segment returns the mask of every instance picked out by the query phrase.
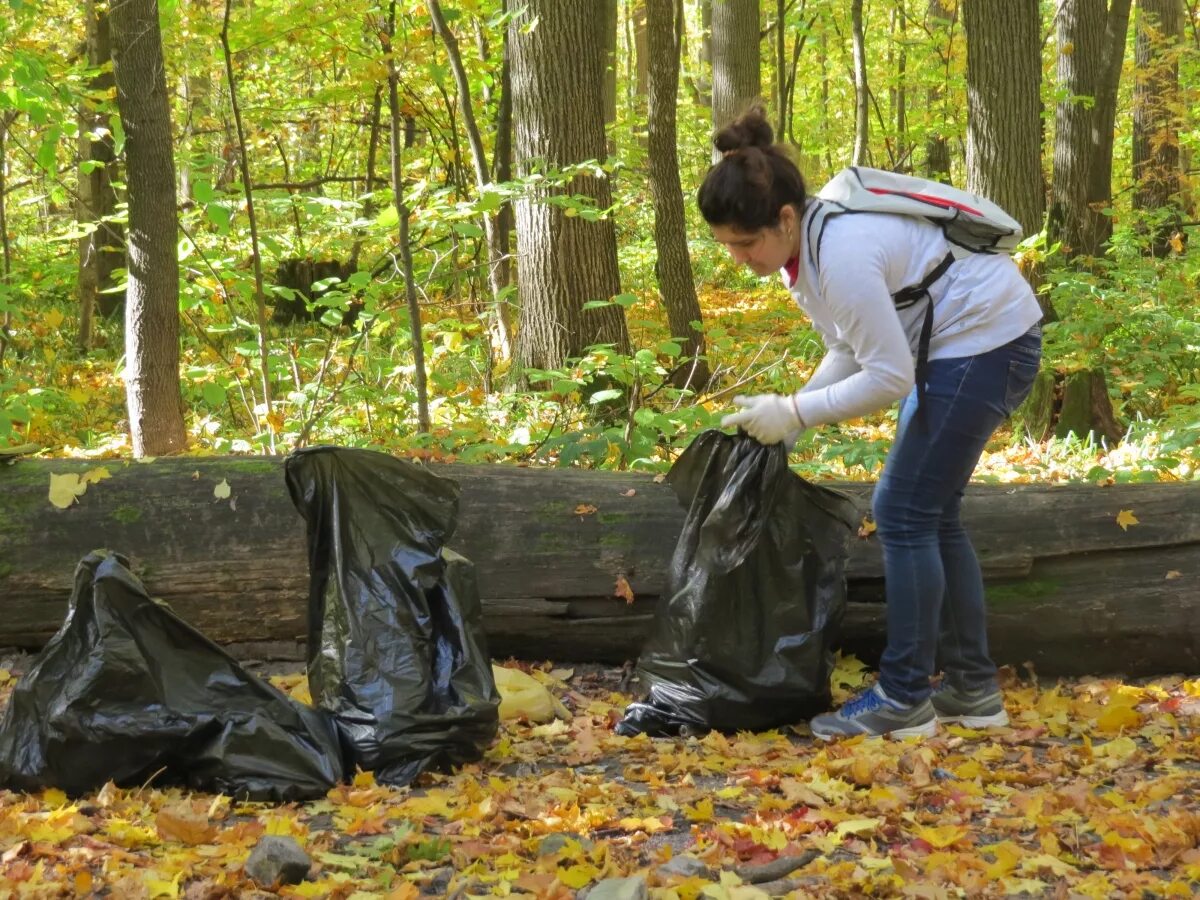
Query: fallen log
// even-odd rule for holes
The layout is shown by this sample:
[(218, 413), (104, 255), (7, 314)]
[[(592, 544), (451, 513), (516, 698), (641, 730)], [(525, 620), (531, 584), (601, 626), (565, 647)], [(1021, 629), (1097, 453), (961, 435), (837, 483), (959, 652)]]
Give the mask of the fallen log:
[[(76, 562), (89, 551), (103, 546), (126, 554), (149, 589), (211, 638), (245, 654), (298, 656), (306, 627), (307, 565), (303, 524), (287, 496), (280, 457), (224, 457), (92, 462), (28, 459), (0, 466), (0, 646), (39, 647), (61, 624)], [(998, 661), (1019, 665), (1029, 660), (1041, 674), (1158, 673), (1200, 670), (1200, 483), (1187, 484), (970, 486), (963, 514), (975, 540), (987, 583), (992, 646)], [(476, 563), (491, 651), (498, 657), (614, 662), (635, 658), (666, 583), (667, 565), (684, 517), (670, 487), (642, 474), (455, 464), (430, 467), (462, 485), (459, 524), (450, 546)], [(882, 644), (883, 624), (881, 557), (875, 537), (852, 541), (845, 647), (874, 660)], [(69, 509), (55, 508), (48, 499), (51, 474), (81, 474), (103, 466), (111, 477), (90, 484)], [(870, 484), (839, 484), (863, 510), (869, 510)], [(620, 576), (636, 595), (632, 604), (613, 595)]]

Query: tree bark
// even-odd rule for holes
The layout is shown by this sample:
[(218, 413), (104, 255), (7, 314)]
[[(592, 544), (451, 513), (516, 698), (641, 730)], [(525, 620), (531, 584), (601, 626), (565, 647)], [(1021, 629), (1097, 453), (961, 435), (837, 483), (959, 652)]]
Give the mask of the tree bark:
[[(712, 121), (714, 133), (743, 113), (761, 97), (760, 32), (760, 0), (712, 0), (712, 26), (711, 46), (713, 77), (712, 100)], [(713, 162), (720, 157), (714, 149)]]
[(605, 0), (603, 27), (604, 51), (604, 62), (605, 66), (603, 95), (604, 119), (606, 126), (616, 121), (617, 99), (617, 31), (619, 19), (619, 0)]
[(649, 22), (648, 45), (650, 60), (648, 110), (648, 152), (649, 176), (655, 216), (656, 278), (667, 314), (671, 335), (680, 340), (682, 349), (673, 380), (677, 386), (697, 389), (709, 381), (707, 364), (701, 357), (705, 350), (703, 333), (698, 327), (702, 316), (694, 284), (687, 243), (687, 229), (678, 161), (676, 123), (680, 51), (676, 38), (676, 0), (645, 0)]
[[(81, 225), (90, 224), (94, 229), (79, 241), (79, 285), (80, 325), (76, 344), (84, 352), (91, 348), (93, 316), (97, 310), (105, 317), (112, 316), (121, 306), (123, 297), (109, 291), (115, 284), (113, 273), (125, 264), (124, 237), (122, 225), (112, 220), (117, 205), (115, 148), (107, 115), (91, 97), (84, 99), (79, 112), (80, 138), (80, 158), (77, 217)], [(110, 67), (112, 58), (108, 12), (97, 6), (96, 0), (88, 0), (86, 5), (88, 66), (95, 72), (88, 84), (90, 96), (108, 96), (114, 87), (114, 78)]]
[(1027, 236), (1041, 231), (1045, 209), (1040, 140), (1041, 105), (1040, 96), (1041, 74), (1040, 16), (1038, 0), (970, 0), (963, 7), (967, 46), (968, 121), (967, 146), (967, 189), (997, 203), (1019, 221)]
[(854, 165), (867, 165), (869, 161), (868, 131), (869, 127), (869, 98), (863, 17), (863, 0), (852, 0), (851, 5), (856, 117), (855, 137), (852, 161)]
[[(552, 369), (577, 356), (589, 345), (606, 342), (627, 353), (629, 343), (623, 308), (615, 304), (584, 310), (587, 301), (607, 301), (620, 292), (614, 223), (608, 214), (593, 221), (582, 215), (567, 216), (564, 208), (547, 201), (555, 194), (583, 194), (603, 211), (613, 204), (607, 174), (597, 171), (579, 174), (564, 188), (538, 188), (517, 203), (518, 275), (521, 314), (516, 353), (519, 377), (527, 368)], [(558, 0), (532, 0), (511, 20), (509, 36), (513, 57), (512, 79), (516, 161), (519, 176), (526, 177), (545, 167), (554, 170), (605, 157), (603, 110), (603, 43), (597, 21), (602, 20), (603, 0), (563, 3)]]
[[(131, 557), (135, 572), (183, 617), (218, 643), (255, 642), (247, 651), (261, 654), (267, 641), (296, 647), (305, 634), (308, 575), (304, 524), (288, 497), (280, 458), (223, 457), (158, 460), (153, 466), (108, 462), (111, 478), (92, 484), (69, 510), (54, 509), (45, 499), (49, 473), (85, 473), (94, 461), (26, 460), (0, 468), (0, 646), (39, 646), (61, 624), (76, 562), (100, 544)], [(1031, 659), (1040, 675), (1121, 672), (1128, 675), (1200, 670), (1200, 482), (1114, 485), (969, 485), (962, 513), (981, 561), (988, 599), (990, 642), (998, 662), (1019, 665)], [(461, 485), (458, 520), (450, 547), (474, 561), (491, 651), (499, 658), (617, 661), (634, 658), (670, 578), (671, 557), (686, 513), (669, 484), (657, 484), (649, 474), (494, 466), (432, 465), (430, 470)], [(843, 630), (847, 650), (877, 652), (883, 632), (882, 559), (877, 538), (852, 539), (846, 569), (849, 605)], [(831, 485), (847, 492), (864, 515), (870, 509), (871, 484)], [(622, 575), (636, 594), (632, 604), (611, 595)], [(237, 503), (214, 501), (213, 488), (224, 480)], [(1118, 515), (1132, 509), (1139, 524), (1118, 528)], [(596, 507), (594, 515), (578, 515), (580, 505)]]
[(1098, 255), (1111, 234), (1111, 220), (1100, 211), (1111, 201), (1112, 132), (1120, 72), (1131, 0), (1092, 0), (1060, 0), (1058, 19), (1058, 79), (1063, 98), (1057, 105), (1053, 177), (1047, 229), (1050, 241), (1061, 241), (1068, 255)]
[(1146, 213), (1150, 252), (1159, 258), (1167, 255), (1182, 219), (1179, 197), (1181, 178), (1179, 134), (1180, 112), (1184, 103), (1179, 86), (1179, 49), (1183, 37), (1181, 0), (1140, 0), (1137, 15), (1135, 54), (1136, 78), (1134, 86), (1132, 156), (1135, 185), (1133, 207)]
[[(950, 157), (948, 141), (935, 127), (929, 132), (925, 147), (925, 176), (930, 179), (950, 183)], [(939, 41), (944, 40), (946, 45), (944, 49), (939, 49), (939, 56), (944, 67), (949, 67), (951, 34), (955, 14), (954, 10), (946, 6), (946, 0), (929, 0), (927, 15), (931, 31)], [(935, 80), (926, 92), (927, 110), (933, 113), (934, 122), (944, 120), (941, 114), (944, 101), (945, 88), (942, 80)]]
[(186, 442), (180, 391), (177, 235), (178, 231), (170, 108), (156, 0), (127, 0), (112, 7), (109, 16), (118, 109), (125, 134), (128, 212), (128, 284), (125, 308), (126, 396), (133, 451), (136, 457), (164, 455), (184, 449)]

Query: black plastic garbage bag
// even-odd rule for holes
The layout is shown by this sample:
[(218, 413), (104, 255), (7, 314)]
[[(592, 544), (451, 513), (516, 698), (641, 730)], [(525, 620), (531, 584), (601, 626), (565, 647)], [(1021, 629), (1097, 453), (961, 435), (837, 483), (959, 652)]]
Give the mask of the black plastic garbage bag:
[(800, 721), (829, 707), (833, 653), (845, 607), (845, 564), (855, 507), (845, 496), (807, 482), (789, 470), (783, 446), (764, 446), (740, 432), (736, 437), (712, 430), (698, 436), (672, 467), (667, 479), (688, 511), (671, 563), (666, 594), (638, 663), (638, 675), (649, 691), (643, 701), (630, 704), (616, 730), (622, 734), (676, 735), (682, 732), (760, 730)]
[(295, 451), (286, 460), (286, 479), (293, 501), (307, 523), (310, 575), (308, 645), (308, 676), (313, 702), (332, 713), (341, 732), (348, 765), (374, 771), (380, 783), (406, 785), (428, 768), (443, 769), (479, 759), (497, 732), (499, 697), (492, 673), (473, 567), (467, 560), (443, 548), (457, 523), (458, 485), (412, 463), (373, 451), (319, 447)]
[(163, 605), (151, 599), (122, 556), (95, 551), (78, 564), (66, 621), (16, 684), (0, 727), (0, 786), (31, 792), (54, 786), (73, 796), (88, 793), (112, 779), (119, 786), (139, 785), (149, 781), (257, 800), (287, 801), (323, 796), (344, 774), (337, 731), (326, 714), (296, 702), (252, 674)]

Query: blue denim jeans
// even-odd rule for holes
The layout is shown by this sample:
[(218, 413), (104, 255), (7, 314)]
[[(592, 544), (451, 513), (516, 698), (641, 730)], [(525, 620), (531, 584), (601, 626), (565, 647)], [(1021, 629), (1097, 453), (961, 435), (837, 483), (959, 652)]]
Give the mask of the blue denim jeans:
[(880, 683), (889, 697), (906, 704), (918, 703), (930, 694), (930, 679), (939, 665), (954, 688), (973, 691), (995, 687), (996, 669), (988, 651), (984, 592), (980, 564), (959, 516), (964, 489), (992, 433), (1030, 392), (1041, 360), (1041, 325), (1006, 345), (973, 357), (931, 360), (928, 369), (924, 422), (916, 414), (916, 388), (901, 403), (897, 436), (873, 496), (873, 512), (883, 553), (887, 612), (887, 645), (880, 664)]

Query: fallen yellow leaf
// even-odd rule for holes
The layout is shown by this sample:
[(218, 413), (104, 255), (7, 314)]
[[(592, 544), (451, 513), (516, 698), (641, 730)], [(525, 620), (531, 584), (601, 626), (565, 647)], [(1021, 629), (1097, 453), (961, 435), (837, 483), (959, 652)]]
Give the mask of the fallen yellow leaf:
[(222, 479), (222, 481), (215, 486), (213, 494), (216, 499), (228, 499), (231, 495), (231, 488), (226, 479)]
[(65, 509), (69, 507), (86, 491), (87, 482), (82, 482), (79, 475), (75, 473), (56, 474), (50, 473), (49, 501), (56, 507), (60, 509)]
[(617, 597), (624, 599), (627, 604), (632, 604), (635, 600), (635, 595), (625, 575), (618, 574), (613, 594)]
[(1131, 510), (1120, 510), (1116, 517), (1116, 522), (1123, 530), (1127, 531), (1129, 526), (1139, 524), (1139, 521)]

